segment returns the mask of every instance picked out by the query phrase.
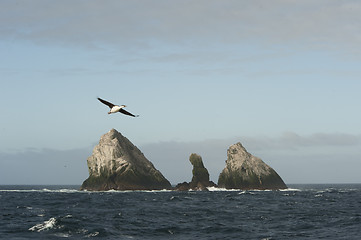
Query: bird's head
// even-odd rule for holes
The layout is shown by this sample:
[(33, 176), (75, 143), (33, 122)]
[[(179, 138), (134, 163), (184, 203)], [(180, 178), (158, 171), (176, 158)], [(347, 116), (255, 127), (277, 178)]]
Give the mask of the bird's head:
[(123, 108), (127, 106), (126, 105), (122, 105), (119, 107)]

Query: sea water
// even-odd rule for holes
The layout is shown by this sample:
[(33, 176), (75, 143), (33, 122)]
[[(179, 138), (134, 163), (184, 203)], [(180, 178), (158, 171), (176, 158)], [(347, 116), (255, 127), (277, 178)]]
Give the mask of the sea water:
[(211, 188), (209, 192), (143, 191), (118, 191), (94, 192), (78, 191), (79, 186), (0, 186), (0, 239), (87, 239), (91, 238), (104, 239), (261, 239), (361, 239), (361, 184), (350, 185), (290, 185), (290, 189), (279, 191), (246, 191)]

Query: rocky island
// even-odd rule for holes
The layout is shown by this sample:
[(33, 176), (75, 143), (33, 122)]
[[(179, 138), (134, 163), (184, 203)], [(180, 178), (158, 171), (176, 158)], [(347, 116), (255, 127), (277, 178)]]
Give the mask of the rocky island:
[(117, 190), (152, 190), (171, 189), (171, 184), (153, 165), (136, 146), (135, 146), (125, 137), (116, 130), (112, 128), (108, 133), (104, 134), (101, 138), (98, 145), (94, 147), (92, 155), (87, 159), (87, 163), (89, 172), (89, 177), (83, 183), (81, 187), (82, 190), (96, 191)]
[[(135, 145), (115, 129), (111, 129), (109, 132), (101, 136), (99, 144), (94, 147), (92, 155), (87, 160), (89, 176), (82, 184), (81, 190), (96, 191), (119, 190), (153, 190), (172, 189), (180, 191), (196, 190), (197, 191), (207, 191), (209, 187), (217, 187), (215, 183), (210, 180), (208, 171), (205, 167), (200, 155), (193, 153), (190, 155), (189, 160), (193, 167), (191, 182), (184, 182), (179, 184), (173, 189), (170, 183), (154, 166)], [(218, 187), (222, 188), (247, 190), (252, 189), (258, 189), (263, 190), (268, 189), (275, 190), (288, 188), (276, 171), (266, 164), (259, 158), (252, 155), (239, 142), (230, 146), (227, 152), (227, 158), (225, 167), (219, 176), (218, 183)]]
[(246, 151), (246, 150), (239, 141), (237, 144), (231, 145), (227, 151), (227, 158), (225, 167), (219, 176), (218, 182), (218, 186), (223, 188), (232, 189), (243, 189), (241, 190), (258, 189), (263, 190), (268, 189), (273, 190), (284, 189), (288, 188), (284, 182), (274, 169), (273, 169), (265, 163), (259, 158), (254, 156)]
[(193, 168), (192, 172), (193, 176), (191, 182), (189, 183), (185, 182), (178, 184), (175, 188), (175, 190), (181, 191), (194, 190), (201, 191), (206, 190), (207, 192), (207, 187), (215, 187), (216, 185), (215, 183), (209, 180), (209, 175), (208, 171), (204, 166), (201, 156), (197, 154), (193, 153), (189, 156), (189, 160), (193, 166)]

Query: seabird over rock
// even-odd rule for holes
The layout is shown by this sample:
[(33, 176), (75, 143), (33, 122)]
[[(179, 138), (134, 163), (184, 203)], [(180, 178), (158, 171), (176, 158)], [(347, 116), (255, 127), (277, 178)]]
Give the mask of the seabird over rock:
[(97, 99), (101, 102), (106, 105), (110, 108), (110, 111), (107, 113), (110, 114), (119, 112), (124, 114), (127, 115), (134, 117), (139, 117), (139, 115), (134, 115), (131, 113), (123, 109), (123, 108), (127, 106), (125, 105), (115, 105), (109, 102), (98, 97)]

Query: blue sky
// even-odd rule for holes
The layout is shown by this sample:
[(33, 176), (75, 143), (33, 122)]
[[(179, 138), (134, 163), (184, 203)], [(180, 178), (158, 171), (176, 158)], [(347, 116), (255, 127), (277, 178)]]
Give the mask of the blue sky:
[[(0, 1), (0, 79), (1, 83), (0, 172), (0, 184), (80, 184), (87, 176), (86, 159), (103, 134), (114, 127), (141, 149), (146, 156), (173, 184), (191, 180), (191, 166), (187, 158), (193, 152), (200, 153), (215, 183), (225, 164), (227, 147), (239, 141), (253, 154), (261, 158), (278, 172), (286, 183), (309, 183), (360, 182), (361, 154), (360, 109), (361, 69), (361, 3), (357, 1), (288, 1), (282, 0), (256, 1), (139, 1)], [(115, 103), (127, 105), (127, 110), (141, 116), (135, 119), (122, 115), (107, 115), (107, 107), (96, 101), (97, 96)]]

